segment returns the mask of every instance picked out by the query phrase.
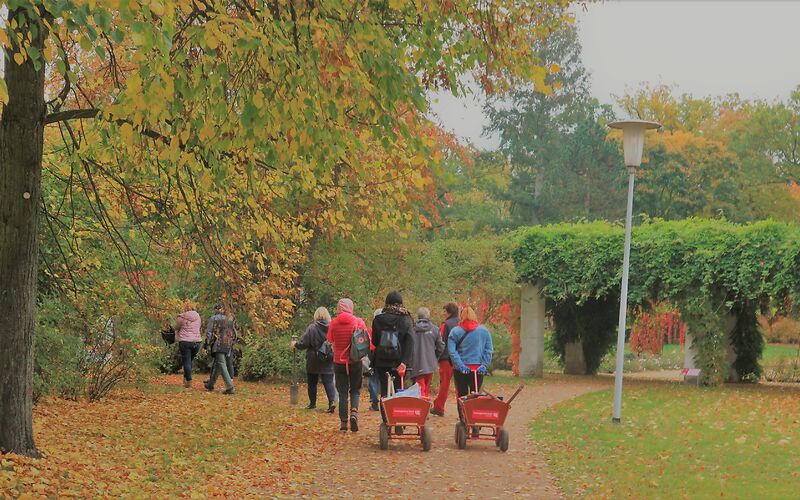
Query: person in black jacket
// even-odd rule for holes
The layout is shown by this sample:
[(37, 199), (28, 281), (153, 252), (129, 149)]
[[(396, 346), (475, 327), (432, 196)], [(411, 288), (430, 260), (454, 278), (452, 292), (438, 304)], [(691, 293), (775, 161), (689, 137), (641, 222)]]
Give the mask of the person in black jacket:
[(444, 311), (446, 318), (440, 327), (440, 331), (445, 347), (444, 351), (439, 357), (439, 367), (440, 383), (438, 395), (434, 401), (431, 414), (444, 417), (445, 405), (449, 395), (449, 390), (453, 373), (453, 369), (447, 345), (449, 334), (452, 329), (459, 324), (459, 320), (458, 316), (459, 310), (458, 305), (453, 302), (448, 302), (444, 307)]
[(386, 397), (388, 392), (388, 383), (387, 374), (391, 374), (394, 378), (394, 387), (397, 391), (400, 387), (400, 377), (404, 376), (412, 355), (411, 337), (410, 333), (413, 328), (413, 323), (410, 313), (403, 305), (403, 300), (401, 294), (395, 290), (387, 295), (382, 312), (374, 318), (372, 325), (372, 343), (375, 347), (373, 353), (374, 359), (372, 365), (379, 379), (382, 397)]
[(309, 405), (305, 408), (310, 409), (316, 408), (317, 392), (317, 383), (321, 377), (329, 404), (327, 413), (333, 413), (336, 407), (335, 400), (336, 394), (333, 377), (333, 362), (332, 349), (330, 360), (321, 362), (317, 351), (327, 339), (326, 338), (331, 317), (327, 309), (319, 306), (314, 315), (314, 322), (309, 325), (302, 336), (293, 346), (297, 349), (306, 350), (307, 387), (309, 400)]

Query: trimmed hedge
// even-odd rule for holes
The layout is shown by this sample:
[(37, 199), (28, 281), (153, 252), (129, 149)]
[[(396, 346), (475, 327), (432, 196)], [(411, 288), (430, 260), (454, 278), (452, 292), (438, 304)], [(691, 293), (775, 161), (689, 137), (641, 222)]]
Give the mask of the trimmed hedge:
[[(717, 383), (726, 377), (724, 358), (718, 351), (726, 346), (713, 337), (720, 335), (719, 322), (710, 316), (723, 317), (731, 313), (738, 320), (732, 337), (738, 360), (734, 364), (739, 380), (751, 380), (760, 374), (759, 360), (763, 346), (755, 319), (758, 310), (786, 311), (800, 294), (800, 228), (786, 223), (766, 221), (743, 225), (721, 220), (687, 219), (679, 221), (648, 220), (633, 229), (632, 236), (628, 302), (633, 306), (660, 300), (670, 300), (679, 306), (700, 349), (698, 355), (708, 383)], [(574, 302), (576, 306), (584, 306), (589, 299), (608, 300), (618, 304), (625, 227), (605, 221), (532, 227), (515, 232), (512, 256), (521, 281), (542, 284), (542, 292), (548, 303), (548, 310), (551, 315), (564, 303)], [(594, 342), (600, 348), (608, 342)]]

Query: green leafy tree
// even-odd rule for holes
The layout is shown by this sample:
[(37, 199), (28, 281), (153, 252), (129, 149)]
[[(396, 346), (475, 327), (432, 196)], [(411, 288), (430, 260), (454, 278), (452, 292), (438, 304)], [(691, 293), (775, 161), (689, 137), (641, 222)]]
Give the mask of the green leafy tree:
[(500, 133), (500, 150), (510, 161), (510, 179), (507, 190), (498, 193), (499, 197), (509, 203), (513, 226), (560, 221), (578, 218), (614, 217), (618, 215), (619, 188), (623, 183), (618, 163), (619, 155), (613, 143), (607, 143), (604, 126), (611, 112), (589, 97), (589, 75), (581, 62), (581, 49), (576, 26), (565, 24), (550, 37), (533, 46), (537, 57), (546, 64), (559, 70), (546, 78), (553, 91), (544, 91), (535, 87), (525, 87), (512, 92), (508, 96), (490, 101), (486, 110), (491, 123), (487, 130)]
[[(0, 308), (7, 314), (0, 353), (0, 449), (36, 456), (31, 423), (32, 354), (37, 275), (39, 208), (46, 126), (57, 127), (64, 144), (57, 157), (64, 167), (81, 169), (89, 183), (103, 172), (107, 185), (119, 184), (124, 195), (133, 195), (136, 219), (162, 211), (192, 243), (180, 250), (193, 255), (249, 305), (255, 323), (285, 323), (291, 315), (299, 267), (320, 228), (333, 227), (348, 233), (358, 226), (387, 228), (403, 225), (412, 185), (423, 181), (430, 143), (423, 135), (426, 87), (459, 89), (460, 76), (471, 72), (485, 90), (506, 89), (522, 81), (534, 81), (541, 87), (548, 72), (531, 57), (530, 47), (561, 21), (549, 3), (452, 1), (448, 2), (369, 2), (338, 0), (328, 2), (200, 0), (142, 0), (98, 2), (91, 0), (7, 0), (8, 21), (0, 33), (5, 72), (0, 89)], [(91, 188), (104, 230), (124, 239), (112, 222), (122, 219), (123, 207), (96, 181)], [(50, 67), (61, 87), (44, 92)], [(92, 96), (83, 92), (87, 87), (103, 90)]]

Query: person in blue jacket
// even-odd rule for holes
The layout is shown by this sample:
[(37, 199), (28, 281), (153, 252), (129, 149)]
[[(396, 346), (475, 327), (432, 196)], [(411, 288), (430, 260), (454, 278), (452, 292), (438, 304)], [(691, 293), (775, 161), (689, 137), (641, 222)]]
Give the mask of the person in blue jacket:
[(474, 377), (468, 365), (477, 365), (478, 392), (482, 386), (483, 379), (491, 362), (493, 353), (493, 345), (491, 336), (488, 330), (478, 322), (476, 312), (468, 306), (462, 309), (459, 314), (459, 324), (451, 330), (448, 339), (448, 348), (454, 369), (454, 380), (458, 397), (467, 396), (474, 388)]

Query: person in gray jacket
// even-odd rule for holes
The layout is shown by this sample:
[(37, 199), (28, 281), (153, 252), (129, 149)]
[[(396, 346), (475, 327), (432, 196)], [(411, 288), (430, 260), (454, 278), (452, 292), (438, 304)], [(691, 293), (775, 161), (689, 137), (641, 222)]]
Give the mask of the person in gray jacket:
[(207, 341), (215, 361), (210, 380), (204, 385), (208, 391), (213, 391), (217, 377), (221, 374), (227, 389), (222, 394), (234, 394), (234, 388), (228, 368), (228, 358), (231, 352), (234, 343), (237, 337), (237, 333), (233, 317), (227, 314), (223, 305), (219, 303), (215, 308), (215, 314), (210, 319), (207, 326)]
[(411, 334), (412, 340), (411, 377), (420, 386), (422, 398), (430, 400), (430, 388), (433, 374), (438, 368), (438, 358), (446, 348), (438, 328), (430, 321), (430, 309), (422, 307), (417, 310), (417, 320)]

